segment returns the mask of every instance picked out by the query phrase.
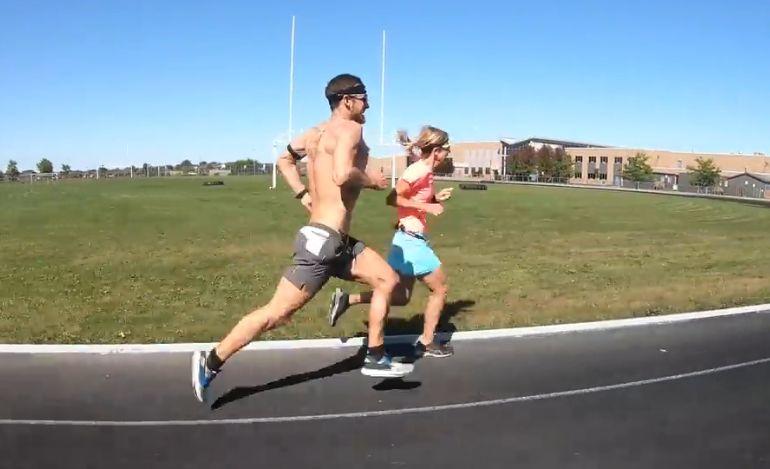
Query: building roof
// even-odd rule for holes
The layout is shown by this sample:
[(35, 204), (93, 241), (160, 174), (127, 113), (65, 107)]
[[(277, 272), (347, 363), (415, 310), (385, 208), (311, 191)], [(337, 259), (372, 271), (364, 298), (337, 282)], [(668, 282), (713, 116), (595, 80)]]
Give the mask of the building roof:
[(766, 184), (770, 184), (770, 176), (760, 175), (759, 175), (746, 172), (729, 177), (726, 179), (731, 180), (739, 177), (746, 176), (750, 177), (758, 181)]
[(500, 140), (503, 144), (516, 147), (531, 143), (532, 142), (563, 146), (563, 147), (584, 148), (588, 148), (592, 147), (597, 148), (611, 148), (611, 146), (583, 142), (579, 142), (546, 138), (533, 137), (521, 140), (516, 140), (509, 138), (501, 138)]
[[(716, 156), (720, 156), (742, 158), (753, 158), (758, 160), (765, 159), (770, 159), (770, 155), (758, 154), (756, 152), (752, 154), (744, 153), (724, 153), (706, 152), (684, 151), (655, 148), (651, 148), (627, 146), (609, 146), (603, 147), (599, 146), (598, 148), (604, 148), (621, 151), (631, 151), (649, 153), (666, 153), (680, 155), (688, 155), (709, 157)], [(584, 148), (591, 148), (589, 147), (581, 147)]]

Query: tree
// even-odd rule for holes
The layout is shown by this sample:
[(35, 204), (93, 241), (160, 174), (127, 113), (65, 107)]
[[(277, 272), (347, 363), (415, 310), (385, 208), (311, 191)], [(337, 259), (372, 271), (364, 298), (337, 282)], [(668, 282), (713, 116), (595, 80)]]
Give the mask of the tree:
[(6, 171), (6, 174), (10, 181), (11, 180), (16, 180), (19, 174), (18, 168), (17, 166), (17, 162), (13, 160), (9, 160)]
[(231, 175), (236, 175), (243, 174), (248, 175), (252, 174), (256, 172), (256, 168), (259, 162), (251, 159), (242, 159), (231, 163), (227, 164), (229, 170), (230, 168)]
[(53, 171), (53, 165), (51, 161), (45, 158), (44, 158), (39, 162), (38, 162), (37, 166), (39, 173), (52, 173)]
[(572, 178), (574, 170), (574, 164), (569, 156), (562, 147), (558, 147), (555, 151), (554, 177), (557, 178), (557, 182), (565, 182)]
[(538, 172), (547, 180), (553, 177), (553, 173), (555, 168), (555, 160), (553, 151), (551, 147), (547, 145), (543, 145), (536, 153), (536, 163)]
[(701, 188), (715, 186), (719, 180), (720, 174), (720, 170), (715, 164), (713, 160), (709, 158), (697, 157), (695, 161), (697, 166), (688, 166), (687, 168), (690, 173), (690, 183)]
[(536, 151), (531, 146), (527, 145), (512, 151), (506, 158), (506, 173), (510, 175), (515, 175), (524, 173), (528, 176), (537, 166)]
[(61, 167), (61, 172), (65, 175), (69, 174), (71, 170), (71, 169), (70, 165), (64, 164), (62, 164)]
[(446, 158), (434, 168), (434, 173), (439, 174), (450, 174), (450, 175), (454, 173), (454, 167), (452, 158)]
[(181, 171), (186, 172), (191, 170), (193, 166), (192, 162), (188, 159), (184, 159), (180, 164), (176, 165), (175, 169)]
[(652, 169), (648, 162), (648, 156), (644, 153), (636, 153), (636, 155), (629, 158), (622, 172), (623, 177), (636, 183), (636, 189), (639, 189), (639, 182), (650, 181), (653, 179)]

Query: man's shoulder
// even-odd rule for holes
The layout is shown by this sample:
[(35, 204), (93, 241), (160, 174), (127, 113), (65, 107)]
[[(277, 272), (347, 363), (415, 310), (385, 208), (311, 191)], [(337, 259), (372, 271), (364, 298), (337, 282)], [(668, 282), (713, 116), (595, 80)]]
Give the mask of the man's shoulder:
[(359, 123), (352, 120), (342, 120), (337, 123), (337, 129), (340, 133), (353, 134), (353, 135), (362, 133), (362, 124)]

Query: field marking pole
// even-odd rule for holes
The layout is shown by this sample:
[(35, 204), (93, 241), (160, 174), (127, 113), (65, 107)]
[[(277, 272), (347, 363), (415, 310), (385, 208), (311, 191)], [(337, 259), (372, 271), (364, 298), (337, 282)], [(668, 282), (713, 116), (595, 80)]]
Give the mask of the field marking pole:
[[(385, 102), (385, 83), (386, 61), (386, 30), (382, 30), (381, 67), (381, 89), (380, 120), (380, 143), (381, 147), (384, 146), (384, 122), (385, 114), (384, 116)], [(396, 153), (394, 152), (391, 156), (391, 187), (395, 189), (396, 183)]]
[[(295, 29), (296, 31), (296, 17), (292, 15), (292, 21), (290, 41), (290, 63), (289, 86), (288, 120), (288, 139), (287, 143), (291, 142), (293, 128), (293, 105), (294, 71)], [(272, 184), (270, 189), (275, 189), (277, 186), (277, 165), (278, 153), (276, 148), (277, 142), (273, 141), (273, 155)]]
[(380, 120), (380, 146), (384, 145), (384, 108), (385, 102), (384, 98), (385, 92), (385, 70), (386, 48), (386, 32), (384, 29), (382, 32), (382, 43), (381, 72), (381, 89)]
[(288, 123), (288, 137), (291, 141), (293, 129), (292, 130), (293, 122), (293, 102), (294, 80), (294, 61), (295, 39), (295, 16), (292, 17), (290, 56), (290, 66), (289, 89), (289, 100)]

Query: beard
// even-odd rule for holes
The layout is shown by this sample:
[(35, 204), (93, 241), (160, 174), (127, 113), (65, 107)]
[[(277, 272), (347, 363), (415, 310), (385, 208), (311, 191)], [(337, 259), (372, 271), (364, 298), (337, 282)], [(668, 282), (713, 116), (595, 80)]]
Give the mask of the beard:
[(360, 124), (365, 124), (366, 120), (365, 116), (362, 112), (361, 114), (356, 115), (353, 120)]

